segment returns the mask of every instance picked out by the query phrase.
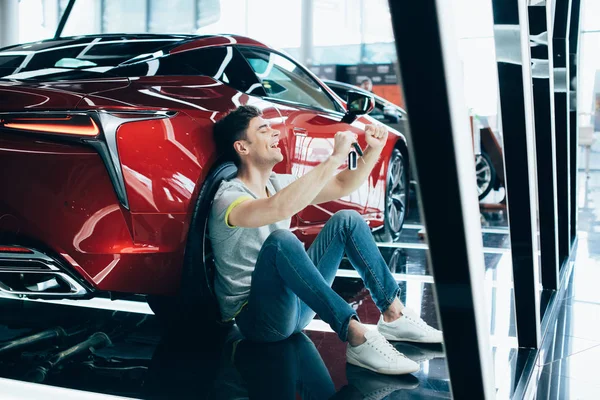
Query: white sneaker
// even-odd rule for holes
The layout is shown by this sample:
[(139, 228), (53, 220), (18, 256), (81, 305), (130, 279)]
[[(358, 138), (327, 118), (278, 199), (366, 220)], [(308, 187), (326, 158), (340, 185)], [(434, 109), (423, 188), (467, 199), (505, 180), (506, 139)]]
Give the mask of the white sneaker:
[(443, 343), (443, 337), (442, 332), (426, 324), (412, 309), (404, 308), (403, 315), (398, 319), (392, 322), (385, 322), (382, 315), (377, 325), (378, 331), (387, 339), (391, 341), (405, 341), (423, 343)]
[(370, 330), (365, 333), (366, 342), (360, 345), (354, 347), (348, 344), (346, 354), (348, 363), (379, 373), (389, 375), (394, 375), (407, 374), (416, 372), (420, 369), (420, 365), (409, 359), (399, 352), (376, 330)]

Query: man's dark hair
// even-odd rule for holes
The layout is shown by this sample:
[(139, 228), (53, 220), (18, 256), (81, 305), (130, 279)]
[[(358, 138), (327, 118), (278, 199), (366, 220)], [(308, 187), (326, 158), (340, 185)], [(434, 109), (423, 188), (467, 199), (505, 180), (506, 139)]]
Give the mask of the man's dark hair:
[(218, 153), (223, 155), (226, 159), (234, 162), (239, 169), (242, 161), (232, 145), (239, 140), (247, 140), (246, 134), (250, 121), (254, 118), (262, 115), (261, 111), (256, 107), (247, 105), (243, 105), (231, 111), (224, 117), (216, 122), (213, 129), (213, 134)]

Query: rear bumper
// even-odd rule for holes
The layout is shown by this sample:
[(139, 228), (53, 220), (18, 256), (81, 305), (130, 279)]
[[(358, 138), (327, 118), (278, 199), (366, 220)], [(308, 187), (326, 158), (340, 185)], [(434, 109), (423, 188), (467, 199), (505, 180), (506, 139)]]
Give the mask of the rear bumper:
[(62, 270), (71, 272), (89, 293), (97, 290), (133, 293), (170, 294), (178, 290), (183, 260), (184, 240), (187, 224), (186, 215), (154, 214), (131, 214), (119, 201), (102, 158), (92, 149), (80, 144), (62, 143), (3, 132), (0, 136), (0, 245), (20, 245), (50, 256), (56, 261)]

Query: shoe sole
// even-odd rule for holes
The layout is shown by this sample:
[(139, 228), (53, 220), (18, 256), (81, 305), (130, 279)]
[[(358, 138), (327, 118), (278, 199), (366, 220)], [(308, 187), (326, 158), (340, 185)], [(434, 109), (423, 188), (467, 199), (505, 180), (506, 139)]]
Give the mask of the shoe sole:
[(443, 339), (442, 341), (424, 340), (415, 339), (401, 338), (400, 339), (380, 331), (379, 331), (388, 341), (409, 342), (415, 343), (432, 344), (443, 344)]
[(347, 361), (349, 364), (364, 368), (377, 373), (387, 375), (404, 375), (414, 373), (420, 371), (420, 365), (415, 369), (400, 370), (380, 369), (376, 369), (364, 364), (357, 360), (347, 354)]

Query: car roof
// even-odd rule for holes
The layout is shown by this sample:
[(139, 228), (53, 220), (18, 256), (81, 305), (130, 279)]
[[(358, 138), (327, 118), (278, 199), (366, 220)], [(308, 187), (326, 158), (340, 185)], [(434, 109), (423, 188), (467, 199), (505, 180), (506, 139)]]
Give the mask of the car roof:
[(269, 46), (250, 38), (237, 35), (221, 34), (199, 35), (173, 34), (118, 34), (101, 34), (54, 38), (28, 43), (12, 45), (0, 49), (0, 53), (27, 54), (39, 52), (50, 51), (60, 48), (80, 46), (85, 46), (93, 43), (97, 44), (122, 43), (138, 41), (164, 41), (170, 53), (178, 52), (217, 45), (231, 44), (250, 45), (259, 47), (270, 48)]
[(192, 35), (172, 35), (150, 34), (104, 34), (102, 35), (90, 35), (56, 38), (48, 39), (35, 42), (11, 45), (0, 49), (0, 52), (36, 52), (44, 50), (49, 50), (58, 47), (78, 45), (85, 45), (94, 42), (123, 41), (144, 40), (171, 41), (175, 42), (187, 39)]

